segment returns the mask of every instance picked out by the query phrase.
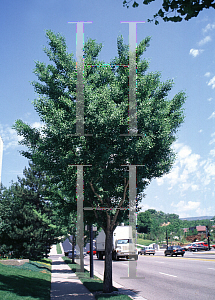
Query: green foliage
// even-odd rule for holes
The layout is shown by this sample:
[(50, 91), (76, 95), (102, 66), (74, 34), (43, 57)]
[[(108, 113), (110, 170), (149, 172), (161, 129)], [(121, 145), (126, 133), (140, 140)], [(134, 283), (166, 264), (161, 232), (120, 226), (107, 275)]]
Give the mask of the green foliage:
[(171, 233), (178, 236), (182, 238), (183, 233), (182, 228), (182, 221), (180, 220), (178, 215), (174, 214), (165, 214), (165, 213), (161, 211), (157, 211), (153, 209), (152, 209), (147, 210), (147, 211), (139, 213), (137, 217), (137, 228), (138, 232), (143, 232), (151, 239), (155, 241), (161, 242), (161, 241), (165, 240), (166, 232), (167, 229), (169, 234), (170, 233)]
[[(97, 58), (102, 46), (90, 38), (84, 45), (85, 68), (84, 73), (84, 84), (85, 132), (93, 135), (89, 137), (73, 137), (76, 127), (75, 100), (77, 75), (73, 55), (67, 53), (64, 37), (47, 30), (47, 36), (49, 40), (49, 49), (44, 50), (53, 64), (36, 63), (35, 73), (40, 81), (32, 83), (40, 97), (34, 101), (34, 106), (44, 124), (41, 130), (31, 128), (20, 120), (16, 121), (15, 128), (18, 134), (23, 137), (21, 144), (28, 146), (28, 151), (22, 152), (24, 156), (29, 157), (42, 169), (52, 174), (59, 188), (63, 188), (63, 193), (69, 199), (67, 203), (71, 210), (76, 210), (76, 169), (68, 165), (92, 164), (91, 168), (86, 166), (84, 177), (85, 198), (84, 205), (89, 207), (127, 207), (129, 202), (128, 191), (128, 173), (126, 168), (121, 166), (127, 164), (140, 164), (145, 166), (137, 169), (137, 185), (138, 203), (141, 199), (141, 193), (150, 182), (152, 178), (159, 177), (170, 171), (175, 158), (171, 145), (176, 139), (175, 133), (184, 119), (182, 107), (185, 100), (185, 94), (180, 92), (170, 101), (167, 96), (173, 85), (173, 81), (161, 82), (159, 73), (146, 73), (149, 63), (145, 60), (141, 60), (141, 56), (148, 46), (150, 38), (146, 38), (137, 46), (137, 91), (136, 95), (137, 103), (138, 132), (144, 136), (140, 137), (120, 137), (120, 128), (127, 128), (128, 102), (128, 81), (129, 69), (121, 66), (91, 67), (86, 64), (103, 64)], [(112, 232), (117, 224), (127, 217), (129, 211), (114, 210), (94, 212), (97, 222), (106, 230), (108, 219), (110, 222)], [(129, 64), (129, 59), (128, 45), (123, 44), (123, 40), (120, 36), (117, 41), (118, 56), (112, 60), (110, 64)], [(84, 219), (93, 218), (92, 213), (86, 211)]]
[(185, 234), (188, 236), (197, 235), (198, 233), (199, 232), (195, 229), (191, 230), (190, 230)]
[[(148, 23), (149, 22), (155, 21), (155, 25), (159, 24), (157, 18), (160, 17), (166, 22), (170, 21), (173, 22), (180, 22), (183, 20), (189, 21), (192, 18), (197, 17), (200, 11), (204, 9), (209, 9), (210, 7), (215, 9), (215, 5), (214, 0), (201, 0), (203, 1), (196, 0), (192, 1), (188, 0), (163, 0), (162, 7), (153, 17), (153, 19), (148, 19)], [(124, 0), (123, 2), (123, 6), (129, 7), (129, 3), (133, 1), (132, 7), (134, 8), (139, 6), (138, 2), (134, 0)], [(143, 3), (145, 5), (151, 4), (150, 3), (155, 0), (144, 0)], [(169, 16), (169, 14), (171, 14), (174, 16)]]
[(1, 191), (0, 200), (0, 251), (1, 255), (6, 256), (10, 255), (15, 258), (24, 258), (37, 259), (42, 257), (48, 253), (51, 245), (57, 241), (57, 238), (60, 234), (60, 226), (57, 224), (56, 215), (52, 209), (51, 202), (47, 200), (48, 190), (46, 184), (45, 175), (41, 172), (31, 163), (29, 168), (24, 170), (25, 178), (18, 178), (18, 183), (13, 183), (9, 189), (5, 189)]

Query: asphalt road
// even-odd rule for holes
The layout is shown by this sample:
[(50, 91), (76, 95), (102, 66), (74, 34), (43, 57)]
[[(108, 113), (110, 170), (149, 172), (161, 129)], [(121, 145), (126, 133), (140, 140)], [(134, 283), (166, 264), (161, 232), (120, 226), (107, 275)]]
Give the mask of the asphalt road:
[[(165, 257), (162, 251), (157, 251), (155, 255), (139, 256), (139, 259), (137, 263), (137, 270), (136, 272), (137, 278), (133, 279), (122, 279), (122, 277), (128, 277), (128, 270), (129, 262), (122, 259), (119, 261), (113, 261), (113, 280), (128, 289), (130, 289), (136, 292), (141, 296), (149, 300), (162, 300), (193, 299), (197, 300), (208, 299), (212, 300), (215, 299), (215, 253), (205, 252), (192, 253), (186, 252), (184, 257)], [(104, 269), (104, 261), (98, 261), (94, 254), (94, 270), (103, 275)], [(85, 265), (89, 265), (89, 255), (84, 260)]]

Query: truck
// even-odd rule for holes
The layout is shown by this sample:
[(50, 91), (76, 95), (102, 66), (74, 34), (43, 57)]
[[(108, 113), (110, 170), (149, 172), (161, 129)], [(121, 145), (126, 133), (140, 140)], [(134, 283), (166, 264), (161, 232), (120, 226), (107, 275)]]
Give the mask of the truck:
[[(115, 260), (119, 260), (119, 258), (133, 259), (138, 260), (138, 255), (137, 251), (136, 246), (133, 239), (130, 238), (131, 234), (129, 235), (129, 229), (131, 232), (131, 226), (117, 226), (113, 233), (112, 254), (112, 259)], [(96, 238), (96, 250), (97, 258), (102, 261), (104, 254), (105, 256), (105, 238), (106, 236), (104, 230), (100, 231), (97, 237)]]

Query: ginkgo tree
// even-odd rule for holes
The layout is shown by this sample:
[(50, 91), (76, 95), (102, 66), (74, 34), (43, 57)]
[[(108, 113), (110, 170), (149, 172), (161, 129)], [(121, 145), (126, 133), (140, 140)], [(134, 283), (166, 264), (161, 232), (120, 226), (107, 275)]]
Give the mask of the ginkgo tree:
[(89, 38), (84, 45), (84, 72), (83, 76), (84, 110), (84, 124), (85, 136), (76, 136), (76, 95), (77, 75), (76, 62), (72, 54), (68, 53), (64, 37), (47, 30), (48, 47), (44, 49), (51, 63), (46, 65), (45, 63), (37, 62), (34, 72), (39, 80), (32, 83), (39, 97), (33, 103), (43, 125), (40, 129), (31, 127), (20, 120), (16, 121), (14, 127), (19, 135), (23, 137), (21, 144), (27, 146), (28, 151), (22, 151), (22, 155), (29, 158), (42, 169), (54, 176), (56, 184), (63, 187), (64, 191), (68, 191), (71, 201), (71, 210), (76, 211), (76, 183), (77, 177), (75, 165), (92, 165), (84, 167), (84, 207), (105, 207), (109, 210), (84, 212), (85, 221), (93, 213), (96, 221), (104, 230), (106, 234), (104, 282), (103, 292), (112, 292), (112, 241), (114, 228), (128, 216), (128, 209), (122, 211), (118, 208), (129, 208), (129, 173), (126, 165), (141, 165), (137, 171), (136, 183), (137, 205), (141, 201), (143, 191), (153, 178), (160, 177), (170, 171), (175, 159), (175, 155), (171, 147), (176, 138), (177, 130), (184, 120), (183, 106), (186, 97), (183, 92), (177, 93), (172, 99), (168, 99), (168, 93), (173, 85), (172, 79), (162, 83), (160, 72), (147, 72), (149, 64), (147, 60), (140, 58), (149, 45), (150, 38), (144, 38), (136, 48), (136, 102), (138, 135), (128, 135), (129, 89), (129, 46), (124, 44), (121, 35), (117, 40), (118, 56), (111, 60), (110, 64), (105, 64), (97, 58), (103, 46)]

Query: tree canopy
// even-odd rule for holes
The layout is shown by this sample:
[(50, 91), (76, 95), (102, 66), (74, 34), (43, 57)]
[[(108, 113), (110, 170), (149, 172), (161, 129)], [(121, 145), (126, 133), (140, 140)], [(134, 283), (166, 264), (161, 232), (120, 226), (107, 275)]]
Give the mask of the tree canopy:
[[(137, 74), (136, 96), (138, 136), (121, 135), (128, 132), (129, 90), (129, 62), (129, 47), (123, 43), (123, 38), (118, 36), (117, 43), (118, 55), (108, 64), (101, 66), (104, 62), (97, 59), (102, 46), (89, 38), (84, 45), (84, 104), (85, 132), (92, 136), (75, 136), (76, 124), (76, 87), (77, 79), (76, 62), (72, 54), (68, 54), (65, 39), (59, 34), (55, 34), (51, 31), (47, 31), (49, 47), (44, 49), (52, 64), (47, 64), (36, 62), (35, 74), (39, 80), (32, 83), (39, 96), (34, 102), (34, 106), (39, 115), (43, 126), (39, 129), (33, 128), (18, 119), (14, 127), (19, 135), (23, 137), (21, 144), (27, 146), (28, 151), (22, 151), (22, 155), (29, 158), (41, 168), (52, 175), (58, 188), (62, 187), (70, 200), (70, 210), (76, 210), (76, 168), (70, 165), (92, 165), (84, 168), (84, 207), (102, 207), (109, 208), (109, 210), (99, 211), (93, 211), (96, 220), (106, 233), (106, 241), (104, 291), (109, 293), (112, 289), (112, 271), (111, 267), (112, 253), (112, 236), (115, 228), (128, 214), (128, 210), (120, 210), (121, 207), (128, 208), (129, 202), (128, 192), (129, 182), (128, 168), (124, 165), (143, 165), (137, 169), (137, 205), (141, 200), (143, 191), (153, 178), (159, 177), (170, 171), (175, 158), (171, 145), (176, 139), (176, 132), (184, 119), (183, 106), (185, 99), (185, 94), (181, 91), (170, 100), (167, 96), (173, 85), (172, 79), (162, 83), (160, 72), (147, 72), (148, 62), (140, 57), (149, 45), (150, 37), (142, 40), (136, 50)], [(84, 212), (85, 220), (88, 214)]]
[[(190, 19), (198, 16), (200, 12), (204, 9), (214, 8), (215, 10), (215, 1), (213, 0), (191, 0), (193, 1), (187, 0), (163, 0), (162, 5), (162, 9), (161, 7), (155, 15), (154, 13), (153, 19), (148, 19), (148, 22), (156, 21), (155, 22), (156, 25), (159, 24), (158, 17), (162, 18), (165, 22), (169, 21), (176, 22), (181, 22), (182, 20), (186, 20), (186, 21), (190, 20)], [(130, 3), (132, 3), (132, 7), (135, 8), (139, 6), (139, 5), (138, 1), (134, 0), (124, 0), (122, 5), (128, 8)], [(144, 0), (142, 4), (147, 5), (156, 0)]]

